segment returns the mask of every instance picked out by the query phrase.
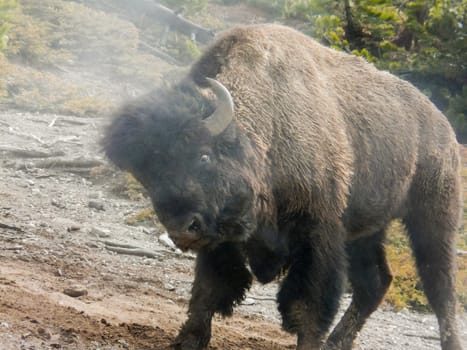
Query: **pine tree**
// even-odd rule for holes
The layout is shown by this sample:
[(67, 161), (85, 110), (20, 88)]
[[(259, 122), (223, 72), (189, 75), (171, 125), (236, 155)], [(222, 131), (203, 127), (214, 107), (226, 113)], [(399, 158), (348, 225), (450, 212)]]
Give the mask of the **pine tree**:
[(308, 22), (308, 33), (328, 45), (340, 49), (350, 51), (374, 63), (380, 68), (388, 70), (410, 81), (428, 95), (431, 99), (449, 118), (462, 142), (467, 142), (467, 0), (336, 0), (332, 1), (316, 0), (289, 0), (284, 10), (284, 17), (296, 20), (300, 19)]

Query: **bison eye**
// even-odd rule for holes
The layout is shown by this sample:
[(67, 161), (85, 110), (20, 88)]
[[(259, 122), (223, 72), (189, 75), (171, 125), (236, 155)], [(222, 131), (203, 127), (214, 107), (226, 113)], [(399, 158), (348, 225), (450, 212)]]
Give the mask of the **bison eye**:
[(202, 155), (200, 159), (201, 163), (205, 164), (210, 163), (210, 156), (206, 154)]

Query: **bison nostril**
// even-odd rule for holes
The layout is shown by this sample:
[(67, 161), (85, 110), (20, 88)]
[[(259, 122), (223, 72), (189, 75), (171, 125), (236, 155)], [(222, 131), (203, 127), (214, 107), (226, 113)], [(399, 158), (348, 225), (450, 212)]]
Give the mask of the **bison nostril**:
[(195, 217), (193, 219), (188, 227), (188, 231), (195, 233), (199, 233), (201, 231), (202, 227), (201, 222), (199, 218)]

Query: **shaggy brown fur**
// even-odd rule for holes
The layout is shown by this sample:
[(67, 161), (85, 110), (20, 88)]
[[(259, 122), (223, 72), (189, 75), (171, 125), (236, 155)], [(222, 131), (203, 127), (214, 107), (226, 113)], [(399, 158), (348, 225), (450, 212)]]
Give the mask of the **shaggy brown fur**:
[[(427, 98), (411, 85), (388, 73), (379, 71), (362, 59), (324, 47), (299, 32), (277, 25), (256, 25), (236, 28), (223, 33), (195, 65), (187, 79), (159, 98), (154, 95), (124, 109), (109, 129), (104, 143), (108, 156), (118, 165), (133, 172), (150, 192), (157, 213), (182, 247), (200, 250), (188, 319), (176, 341), (179, 349), (203, 349), (209, 341), (212, 315), (217, 312), (229, 315), (234, 304), (242, 298), (251, 281), (246, 261), (261, 282), (270, 282), (283, 268), (288, 270), (277, 297), (284, 328), (298, 335), (298, 349), (351, 349), (355, 337), (369, 315), (378, 307), (392, 279), (382, 244), (387, 226), (393, 219), (401, 218), (406, 225), (427, 296), (439, 320), (443, 350), (461, 350), (455, 322), (455, 273), (454, 238), (460, 219), (460, 171), (458, 145), (448, 121)], [(199, 87), (207, 87), (206, 77), (216, 78), (231, 92), (235, 107), (234, 122), (219, 136), (207, 135), (199, 122), (211, 112), (214, 104)], [(346, 265), (354, 293), (351, 305), (324, 345), (323, 341), (337, 309)], [(195, 240), (181, 233), (194, 212), (203, 234)], [(206, 152), (212, 157), (212, 165), (203, 168), (191, 160)]]

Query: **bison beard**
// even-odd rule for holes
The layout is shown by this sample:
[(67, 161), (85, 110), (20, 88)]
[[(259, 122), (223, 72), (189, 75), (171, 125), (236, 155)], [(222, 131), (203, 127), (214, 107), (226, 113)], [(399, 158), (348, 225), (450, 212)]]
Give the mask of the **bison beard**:
[[(252, 283), (252, 272), (262, 284), (282, 276), (277, 299), (284, 329), (297, 335), (297, 348), (301, 350), (322, 349), (351, 349), (355, 338), (369, 316), (379, 305), (392, 280), (383, 245), (386, 229), (392, 220), (400, 218), (406, 227), (426, 295), (438, 319), (443, 350), (460, 350), (455, 314), (455, 234), (458, 228), (461, 209), (459, 151), (455, 136), (446, 119), (429, 100), (411, 85), (387, 73), (379, 71), (361, 59), (326, 48), (294, 30), (276, 25), (258, 25), (235, 28), (222, 34), (193, 67), (186, 79), (171, 87), (158, 90), (122, 108), (107, 130), (103, 143), (106, 154), (116, 165), (131, 172), (147, 189), (159, 219), (180, 248), (197, 250), (195, 277), (187, 319), (173, 345), (178, 349), (193, 350), (206, 348), (211, 337), (211, 321), (215, 312), (229, 316)], [(326, 335), (336, 313), (345, 274), (352, 285), (353, 297), (349, 308), (326, 340)]]

